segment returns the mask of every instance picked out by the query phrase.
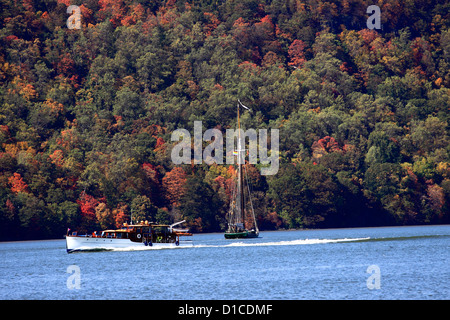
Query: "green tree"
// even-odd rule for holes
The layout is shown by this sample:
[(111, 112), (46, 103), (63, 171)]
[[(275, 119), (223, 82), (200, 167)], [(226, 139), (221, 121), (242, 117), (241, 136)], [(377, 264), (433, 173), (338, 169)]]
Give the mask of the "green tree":
[(221, 212), (218, 211), (222, 206), (219, 199), (215, 194), (212, 188), (197, 175), (189, 175), (187, 178), (186, 185), (189, 186), (181, 197), (179, 206), (178, 207), (182, 215), (189, 223), (194, 231), (201, 231), (205, 232), (218, 231), (219, 225), (221, 218)]
[(134, 222), (144, 221), (155, 222), (160, 222), (156, 221), (158, 210), (147, 196), (143, 195), (139, 195), (135, 197), (131, 203), (131, 210)]
[(342, 209), (344, 200), (339, 191), (338, 186), (331, 175), (327, 171), (323, 166), (300, 162), (296, 164), (287, 164), (281, 167), (278, 174), (269, 178), (269, 196), (274, 202), (276, 211), (278, 211), (288, 227), (292, 228), (305, 227), (327, 226), (327, 219), (333, 219), (333, 215), (339, 214)]

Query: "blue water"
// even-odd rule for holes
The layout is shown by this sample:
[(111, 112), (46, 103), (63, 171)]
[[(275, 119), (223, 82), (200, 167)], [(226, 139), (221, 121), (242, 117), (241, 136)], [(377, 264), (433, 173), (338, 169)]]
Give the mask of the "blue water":
[[(222, 234), (194, 234), (194, 247), (157, 250), (133, 251), (112, 251), (66, 254), (64, 240), (14, 242), (0, 243), (0, 299), (450, 299), (450, 270), (449, 266), (450, 226), (418, 226), (410, 227), (368, 228), (262, 232), (260, 238), (245, 240), (225, 240)], [(73, 265), (79, 268), (79, 282), (72, 281), (78, 274), (67, 268)], [(369, 266), (375, 266), (375, 273), (367, 273)]]

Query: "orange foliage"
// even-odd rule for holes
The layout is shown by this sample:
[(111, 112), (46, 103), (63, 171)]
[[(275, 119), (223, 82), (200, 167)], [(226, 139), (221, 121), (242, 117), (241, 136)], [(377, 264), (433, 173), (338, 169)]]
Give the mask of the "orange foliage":
[(128, 207), (127, 205), (119, 204), (116, 208), (112, 210), (112, 214), (115, 222), (116, 228), (122, 227), (123, 223), (127, 222), (128, 216), (126, 212), (127, 212)]
[(20, 174), (18, 173), (14, 173), (8, 180), (8, 181), (11, 185), (11, 191), (15, 193), (23, 192), (27, 193), (28, 191), (28, 186), (24, 181)]
[(78, 145), (79, 141), (79, 139), (74, 133), (74, 129), (72, 128), (70, 129), (62, 130), (61, 133), (61, 137), (60, 137), (56, 139), (57, 144), (63, 147), (68, 151), (74, 148)]
[(127, 16), (121, 20), (121, 24), (124, 26), (128, 26), (133, 25), (137, 22), (132, 18), (134, 17), (128, 16)]
[(156, 143), (154, 150), (154, 152), (159, 153), (164, 153), (167, 147), (163, 139), (164, 138), (158, 137)]
[(50, 157), (52, 164), (53, 162), (56, 166), (60, 167), (63, 165), (64, 161), (63, 156), (63, 152), (60, 150), (56, 150), (48, 157)]
[(60, 103), (50, 98), (45, 101), (44, 101), (42, 105), (45, 109), (49, 110), (51, 115), (57, 116), (57, 115), (62, 113), (64, 108), (64, 106)]
[(165, 191), (165, 195), (167, 200), (169, 201), (172, 206), (177, 206), (180, 199), (185, 191), (185, 185), (187, 180), (185, 171), (180, 167), (174, 167), (171, 171), (167, 172), (165, 176), (162, 180), (162, 184)]
[(205, 17), (208, 21), (209, 22), (204, 25), (204, 31), (207, 36), (210, 36), (220, 23), (220, 22), (217, 17), (213, 14), (208, 12), (205, 12), (204, 15)]
[(28, 83), (23, 82), (21, 78), (17, 75), (12, 82), (16, 87), (18, 89), (8, 89), (9, 94), (10, 93), (18, 93), (23, 96), (25, 100), (29, 101), (35, 98), (36, 98), (37, 94), (35, 88), (34, 90), (34, 86)]
[(4, 148), (6, 153), (9, 153), (12, 157), (16, 157), (17, 154), (21, 151), (26, 151), (30, 153), (30, 154), (34, 154), (35, 150), (33, 148), (29, 147), (27, 142), (25, 141), (23, 142), (18, 142), (15, 144), (3, 144), (3, 148)]
[(60, 3), (66, 5), (67, 7), (71, 5), (71, 0), (57, 0), (57, 3)]

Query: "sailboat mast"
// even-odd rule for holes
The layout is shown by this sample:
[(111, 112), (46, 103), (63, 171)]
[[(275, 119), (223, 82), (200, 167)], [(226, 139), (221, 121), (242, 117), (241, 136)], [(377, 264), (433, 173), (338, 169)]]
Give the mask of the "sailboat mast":
[[(240, 106), (247, 110), (251, 111), (250, 109), (241, 103), (238, 98), (239, 103), (237, 106), (237, 123), (238, 133), (237, 137), (238, 141), (237, 146), (237, 151), (232, 153), (237, 156), (237, 180), (233, 185), (232, 197), (230, 205), (230, 209), (228, 212), (228, 230), (225, 234), (225, 239), (250, 238), (257, 238), (259, 234), (259, 230), (257, 225), (252, 202), (250, 190), (248, 183), (249, 182), (247, 172), (244, 166), (245, 162), (245, 135), (241, 132), (240, 117)], [(249, 201), (253, 219), (254, 227), (250, 230), (245, 225), (246, 221), (245, 216), (245, 209), (247, 201), (244, 196), (245, 188), (244, 180), (246, 179), (248, 192), (248, 199)]]
[(240, 123), (239, 104), (237, 107), (238, 129), (238, 201), (239, 215), (244, 226), (245, 228), (244, 206), (244, 192), (243, 169), (243, 163), (244, 161), (242, 152), (245, 150), (241, 147), (243, 147), (241, 144), (241, 128)]

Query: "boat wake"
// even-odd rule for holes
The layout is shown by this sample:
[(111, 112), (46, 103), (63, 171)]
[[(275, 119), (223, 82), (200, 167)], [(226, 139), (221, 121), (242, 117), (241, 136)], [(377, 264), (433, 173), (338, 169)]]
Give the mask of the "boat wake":
[(301, 245), (317, 244), (334, 243), (346, 242), (365, 241), (371, 238), (344, 238), (342, 239), (302, 239), (285, 241), (271, 242), (249, 243), (241, 242), (237, 242), (225, 245), (225, 247), (234, 247), (255, 246), (278, 246)]
[(203, 245), (201, 244), (197, 245), (193, 246), (197, 248), (206, 247), (246, 247), (269, 246), (290, 246), (301, 245), (320, 244), (333, 243), (348, 242), (367, 241), (371, 238), (367, 237), (368, 238), (354, 238), (332, 239), (301, 239), (284, 241), (266, 242), (235, 242), (223, 245)]
[[(173, 249), (196, 248), (216, 248), (239, 247), (250, 247), (273, 246), (292, 246), (301, 245), (322, 244), (331, 243), (354, 242), (368, 241), (371, 239), (368, 237), (366, 238), (353, 238), (331, 239), (302, 239), (283, 241), (259, 242), (243, 242), (243, 241), (224, 244), (195, 244), (186, 246), (162, 247), (128, 247), (109, 249), (104, 251), (135, 251), (162, 250)], [(102, 251), (104, 250), (97, 250)]]

